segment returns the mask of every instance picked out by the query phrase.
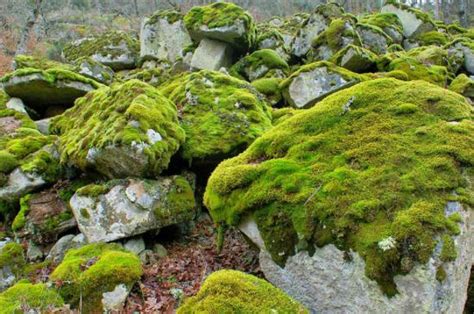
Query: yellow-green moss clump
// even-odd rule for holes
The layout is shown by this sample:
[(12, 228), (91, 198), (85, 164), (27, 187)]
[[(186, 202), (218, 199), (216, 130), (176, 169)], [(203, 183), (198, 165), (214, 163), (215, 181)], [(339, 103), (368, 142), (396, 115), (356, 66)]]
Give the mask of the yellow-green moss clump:
[(466, 97), (473, 98), (474, 100), (474, 80), (469, 77), (465, 74), (460, 74), (452, 81), (449, 87), (449, 89)]
[(83, 310), (86, 314), (91, 311), (101, 311), (102, 307), (101, 301), (103, 293), (111, 291), (119, 284), (125, 284), (130, 290), (135, 282), (139, 280), (142, 274), (142, 270), (139, 258), (135, 254), (125, 251), (118, 244), (95, 243), (84, 246), (78, 249), (72, 249), (67, 252), (64, 259), (61, 263), (53, 272), (50, 276), (50, 280), (57, 283), (58, 289), (61, 295), (67, 303), (76, 307), (82, 296)]
[(60, 295), (53, 289), (49, 288), (44, 284), (33, 284), (26, 282), (19, 282), (0, 294), (0, 312), (5, 314), (18, 313), (35, 312), (42, 313), (50, 311), (55, 308), (63, 306), (64, 303)]
[(33, 68), (37, 69), (46, 70), (52, 68), (62, 68), (65, 70), (74, 71), (75, 67), (72, 65), (62, 63), (45, 58), (27, 55), (17, 55), (14, 59), (14, 65), (15, 69), (28, 68)]
[(214, 164), (228, 157), (234, 156), (243, 150), (271, 126), (271, 117), (270, 108), (265, 101), (262, 95), (257, 92), (249, 83), (219, 72), (211, 71), (202, 71), (183, 75), (161, 86), (160, 90), (174, 102), (178, 107), (180, 122), (186, 133), (186, 142), (182, 145), (181, 156), (190, 163), (197, 162)]
[[(335, 53), (350, 43), (361, 47), (361, 40), (354, 27), (351, 19), (347, 18), (337, 18), (332, 20), (327, 29), (318, 35), (312, 42), (313, 48), (318, 48), (322, 46), (325, 46)], [(316, 55), (312, 57), (316, 57)], [(310, 55), (311, 58), (311, 52)]]
[(23, 276), (23, 272), (26, 265), (26, 262), (23, 247), (19, 244), (15, 242), (10, 242), (5, 244), (0, 251), (0, 269), (7, 268), (14, 274), (17, 279)]
[(448, 71), (445, 66), (433, 65), (429, 65), (425, 64), (413, 57), (405, 55), (391, 61), (388, 67), (388, 71), (393, 71), (397, 70), (405, 72), (408, 76), (409, 80), (424, 80), (431, 83), (444, 87), (446, 86), (448, 77)]
[(243, 58), (231, 67), (229, 73), (235, 77), (249, 81), (253, 81), (260, 78), (266, 77), (270, 78), (275, 77), (286, 77), (289, 71), (289, 67), (286, 61), (281, 58), (275, 50), (267, 49), (261, 49)]
[(176, 106), (153, 87), (137, 80), (131, 80), (121, 84), (116, 84), (96, 90), (77, 100), (74, 107), (69, 109), (63, 114), (54, 118), (51, 123), (51, 132), (59, 134), (59, 150), (61, 154), (61, 161), (85, 170), (88, 166), (93, 166), (98, 171), (109, 177), (144, 176), (149, 177), (159, 175), (168, 165), (171, 157), (178, 149), (185, 138), (184, 132), (178, 124)]
[(200, 41), (203, 37), (207, 37), (230, 43), (238, 48), (246, 50), (254, 46), (256, 35), (256, 28), (252, 16), (240, 7), (232, 3), (222, 2), (218, 2), (205, 6), (197, 6), (192, 8), (184, 17), (184, 23), (191, 37), (196, 41)]
[(432, 45), (443, 46), (449, 42), (450, 38), (446, 33), (444, 33), (437, 31), (431, 31), (429, 32), (423, 33), (417, 36), (416, 39), (421, 45), (425, 46)]
[(360, 21), (362, 23), (371, 25), (379, 27), (381, 29), (389, 35), (390, 35), (390, 27), (401, 34), (403, 33), (403, 27), (401, 22), (397, 15), (392, 13), (375, 13), (362, 17)]
[(472, 175), (474, 138), (473, 108), (464, 97), (422, 81), (406, 82), (388, 78), (363, 82), (327, 97), (316, 106), (301, 112), (282, 122), (256, 140), (249, 148), (237, 157), (222, 162), (211, 175), (205, 192), (204, 201), (217, 225), (237, 225), (244, 216), (252, 215), (274, 260), (283, 266), (287, 257), (299, 250), (313, 252), (315, 248), (331, 243), (343, 250), (354, 250), (365, 260), (367, 276), (378, 282), (387, 294), (396, 293), (393, 275), (409, 272), (415, 263), (427, 263), (437, 242), (437, 236), (455, 236), (459, 231), (458, 222), (459, 214), (445, 217), (445, 207), (449, 199), (473, 205), (472, 191), (463, 172)]
[(259, 92), (266, 96), (267, 99), (270, 104), (274, 105), (282, 100), (282, 93), (280, 88), (280, 84), (283, 79), (279, 78), (262, 78), (252, 81), (252, 86)]
[(205, 281), (197, 295), (186, 300), (184, 304), (177, 310), (177, 314), (206, 313), (239, 313), (243, 314), (264, 313), (309, 313), (309, 311), (279, 289), (264, 280), (248, 274), (239, 271), (229, 270), (221, 270), (211, 274)]

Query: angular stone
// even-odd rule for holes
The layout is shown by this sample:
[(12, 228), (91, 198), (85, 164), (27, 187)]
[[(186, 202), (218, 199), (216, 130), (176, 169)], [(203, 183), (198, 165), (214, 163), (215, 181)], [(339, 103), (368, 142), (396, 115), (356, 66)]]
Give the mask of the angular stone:
[(429, 22), (429, 17), (424, 15), (422, 19), (420, 15), (417, 16), (417, 11), (415, 11), (411, 8), (407, 6), (399, 4), (396, 5), (392, 4), (388, 4), (383, 6), (381, 10), (382, 13), (393, 13), (397, 15), (401, 22), (403, 26), (403, 33), (405, 37), (412, 37), (425, 32), (431, 31), (435, 29), (435, 25), (430, 21)]
[(311, 65), (313, 66), (304, 66), (301, 70), (296, 72), (287, 79), (283, 93), (286, 100), (293, 106), (297, 108), (307, 108), (312, 106), (318, 101), (337, 91), (347, 88), (361, 81), (355, 73), (347, 74), (352, 72), (336, 67), (328, 62), (318, 62)]
[(77, 68), (77, 72), (80, 74), (93, 79), (99, 82), (104, 84), (108, 84), (112, 83), (114, 76), (114, 71), (108, 66), (96, 61), (89, 57), (81, 58), (75, 61)]
[(50, 135), (49, 128), (51, 122), (51, 118), (46, 118), (44, 119), (43, 119), (35, 121), (36, 126), (41, 133), (45, 135)]
[(20, 98), (13, 97), (9, 99), (9, 100), (6, 104), (6, 108), (14, 110), (28, 115), (27, 110), (26, 112), (25, 106), (23, 102)]
[(103, 293), (102, 303), (103, 307), (103, 311), (107, 313), (112, 311), (116, 311), (120, 312), (123, 308), (123, 306), (127, 298), (129, 293), (129, 289), (123, 284), (118, 284), (113, 291)]
[(369, 49), (378, 55), (386, 53), (388, 47), (391, 43), (391, 38), (380, 29), (366, 24), (359, 24), (355, 27), (361, 39), (362, 43), (365, 48)]
[(26, 173), (19, 168), (17, 168), (10, 173), (6, 185), (0, 187), (0, 200), (13, 201), (18, 199), (22, 196), (39, 188), (43, 186), (47, 183), (42, 177), (33, 173)]
[(366, 71), (375, 65), (376, 55), (370, 51), (361, 47), (350, 45), (345, 48), (337, 53), (332, 60), (336, 64), (353, 72), (362, 73)]
[(124, 243), (124, 247), (125, 249), (134, 253), (138, 255), (143, 251), (145, 250), (145, 243), (142, 237), (136, 237), (128, 240)]
[(173, 63), (184, 56), (183, 50), (193, 43), (184, 25), (181, 14), (175, 11), (164, 10), (156, 12), (149, 18), (145, 18), (142, 23), (140, 35), (140, 57), (144, 58), (153, 57), (159, 60), (167, 60)]
[(195, 203), (193, 191), (189, 183), (184, 177), (177, 176), (159, 178), (155, 180), (130, 180), (115, 182), (110, 182), (110, 189), (97, 195), (87, 195), (80, 190), (70, 199), (70, 204), (81, 231), (86, 237), (89, 243), (103, 241), (108, 242), (140, 234), (150, 230), (159, 229), (163, 227), (192, 219), (195, 214)]
[(232, 63), (232, 48), (229, 44), (215, 40), (205, 38), (200, 42), (198, 47), (195, 51), (191, 60), (191, 67), (198, 69), (213, 70), (218, 70), (223, 67), (229, 67)]

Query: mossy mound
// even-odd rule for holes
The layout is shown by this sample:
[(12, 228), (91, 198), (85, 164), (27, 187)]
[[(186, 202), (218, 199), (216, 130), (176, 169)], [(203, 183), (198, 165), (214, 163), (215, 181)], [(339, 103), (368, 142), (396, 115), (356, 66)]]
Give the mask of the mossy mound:
[[(464, 174), (472, 175), (474, 138), (473, 109), (462, 96), (422, 81), (405, 82), (394, 79), (378, 79), (365, 82), (331, 95), (312, 108), (301, 112), (277, 125), (254, 142), (245, 152), (220, 164), (209, 179), (204, 198), (205, 203), (217, 225), (238, 225), (242, 218), (252, 214), (264, 239), (266, 248), (277, 263), (284, 264), (287, 258), (299, 250), (313, 252), (315, 248), (331, 243), (343, 250), (354, 250), (365, 260), (367, 277), (377, 281), (387, 294), (396, 293), (393, 275), (409, 272), (416, 262), (427, 263), (440, 235), (454, 236), (459, 232), (458, 222), (459, 214), (445, 217), (445, 206), (449, 200), (473, 205), (472, 191)], [(388, 239), (391, 244), (388, 249), (383, 245)]]
[(249, 83), (219, 72), (209, 71), (202, 71), (194, 73), (182, 75), (160, 87), (161, 91), (173, 101), (178, 107), (180, 123), (186, 134), (186, 141), (182, 146), (180, 153), (182, 157), (190, 163), (193, 162), (214, 164), (226, 158), (236, 155), (242, 151), (265, 131), (271, 127), (271, 117), (270, 108), (261, 95)]
[(267, 100), (270, 104), (274, 105), (278, 103), (282, 100), (282, 94), (280, 86), (282, 79), (278, 78), (263, 78), (255, 80), (250, 84), (258, 91), (266, 96)]
[(16, 70), (24, 68), (33, 68), (37, 69), (46, 70), (52, 68), (61, 68), (65, 70), (74, 71), (74, 66), (67, 64), (51, 60), (45, 58), (28, 55), (17, 55), (14, 59), (13, 63)]
[(171, 77), (170, 70), (164, 67), (155, 67), (157, 68), (145, 69), (137, 69), (121, 74), (121, 73), (117, 75), (118, 80), (127, 81), (135, 79), (146, 83), (156, 87), (168, 81)]
[(252, 16), (240, 7), (232, 3), (222, 2), (218, 2), (205, 6), (200, 6), (194, 7), (185, 15), (184, 20), (185, 26), (193, 40), (198, 41), (205, 37), (222, 41), (229, 43), (240, 49), (247, 50), (254, 46), (256, 37), (256, 28)]
[(24, 252), (23, 247), (19, 244), (15, 242), (10, 242), (5, 244), (0, 251), (0, 269), (8, 268), (15, 277), (17, 279), (23, 277), (24, 269), (26, 265), (26, 261)]
[(183, 19), (183, 14), (175, 10), (167, 9), (163, 10), (159, 10), (157, 11), (151, 16), (144, 21), (144, 23), (151, 25), (155, 24), (157, 21), (161, 20), (165, 20), (170, 24), (172, 24), (182, 19)]
[(261, 49), (243, 58), (231, 67), (229, 73), (235, 77), (249, 81), (253, 81), (257, 79), (265, 77), (272, 78), (277, 77), (282, 78), (286, 77), (289, 71), (289, 67), (286, 61), (282, 59), (278, 53), (270, 49)]
[(392, 13), (376, 13), (372, 14), (362, 17), (360, 20), (361, 23), (367, 24), (379, 27), (381, 29), (389, 35), (390, 35), (390, 31), (386, 31), (392, 28), (401, 33), (403, 32), (403, 27), (401, 22), (397, 15)]
[(77, 306), (81, 297), (83, 304), (83, 311), (88, 312), (101, 311), (102, 307), (101, 301), (103, 293), (111, 291), (119, 284), (125, 284), (130, 290), (135, 282), (139, 280), (142, 274), (142, 270), (139, 258), (134, 254), (126, 251), (116, 244), (95, 243), (84, 246), (78, 249), (72, 249), (67, 252), (62, 262), (53, 272), (50, 276), (51, 280), (57, 283), (59, 292), (66, 302), (74, 306)]
[(404, 55), (391, 61), (388, 67), (388, 71), (401, 71), (405, 72), (408, 76), (409, 80), (423, 80), (437, 85), (442, 87), (446, 87), (448, 76), (448, 71), (445, 66), (433, 65), (428, 65), (423, 63), (416, 58)]
[(423, 33), (417, 36), (416, 39), (421, 45), (426, 46), (432, 45), (443, 46), (449, 42), (450, 38), (448, 34), (437, 31), (433, 31), (429, 32)]
[(115, 70), (118, 70), (134, 68), (139, 54), (140, 45), (137, 39), (123, 32), (117, 31), (108, 31), (98, 36), (92, 37), (87, 37), (75, 42), (69, 44), (64, 47), (63, 52), (64, 58), (69, 61), (72, 62), (82, 57), (91, 57), (96, 61), (100, 62), (110, 67)]
[(461, 74), (455, 78), (451, 83), (449, 86), (449, 89), (464, 96), (469, 98), (474, 99), (474, 80), (466, 75), (465, 74)]
[(177, 311), (178, 314), (197, 313), (240, 313), (244, 314), (261, 313), (310, 313), (305, 308), (283, 292), (266, 281), (256, 277), (239, 271), (229, 270), (221, 270), (211, 274), (205, 281), (197, 295), (188, 299)]
[(14, 313), (37, 312), (39, 313), (51, 311), (55, 308), (63, 306), (64, 302), (59, 294), (53, 289), (49, 288), (44, 284), (33, 284), (26, 282), (19, 282), (0, 294), (0, 312), (7, 314)]
[(116, 84), (96, 90), (77, 100), (74, 107), (52, 120), (51, 125), (51, 131), (59, 135), (59, 148), (62, 163), (70, 164), (84, 170), (89, 167), (93, 167), (99, 172), (111, 178), (131, 176), (156, 176), (168, 166), (171, 157), (178, 149), (185, 137), (184, 132), (178, 125), (176, 106), (150, 85), (136, 80), (131, 80), (121, 84)]

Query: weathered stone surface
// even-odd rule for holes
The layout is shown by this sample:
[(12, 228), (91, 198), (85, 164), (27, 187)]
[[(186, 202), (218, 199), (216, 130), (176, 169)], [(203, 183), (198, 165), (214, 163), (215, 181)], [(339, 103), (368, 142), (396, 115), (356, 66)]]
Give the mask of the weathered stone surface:
[(125, 249), (134, 253), (137, 255), (138, 255), (143, 251), (145, 250), (145, 243), (142, 237), (136, 237), (128, 240), (124, 243), (124, 247)]
[(356, 74), (351, 72), (334, 66), (326, 62), (318, 62), (303, 67), (287, 79), (286, 85), (283, 94), (288, 102), (293, 106), (297, 108), (306, 108), (310, 107), (320, 100), (333, 93), (342, 89), (347, 88), (361, 81)]
[(52, 79), (48, 72), (39, 71), (39, 72), (23, 75), (21, 74), (15, 75), (16, 71), (6, 80), (3, 82), (5, 91), (12, 97), (16, 97), (20, 98), (29, 106), (36, 108), (43, 108), (48, 105), (56, 105), (71, 106), (74, 102), (74, 100), (84, 95), (88, 92), (96, 88), (93, 83), (85, 80), (76, 80), (72, 77), (67, 79), (57, 78)]
[(43, 258), (44, 254), (41, 249), (37, 244), (32, 241), (28, 241), (28, 245), (26, 253), (27, 260), (31, 262), (37, 262), (41, 260)]
[(454, 239), (458, 248), (456, 260), (445, 264), (446, 278), (441, 282), (437, 280), (437, 267), (443, 263), (440, 259), (442, 246), (440, 242), (427, 265), (417, 265), (406, 275), (396, 275), (395, 280), (399, 293), (391, 298), (383, 294), (376, 282), (369, 279), (365, 276), (365, 261), (356, 253), (351, 251), (349, 260), (344, 252), (338, 249), (332, 244), (317, 249), (312, 257), (306, 252), (300, 252), (289, 258), (283, 268), (277, 265), (266, 251), (261, 237), (255, 222), (248, 220), (242, 223), (239, 228), (257, 245), (261, 248), (260, 265), (267, 279), (309, 308), (319, 313), (462, 313), (466, 299), (466, 294), (474, 250), (474, 235), (470, 231), (474, 226), (474, 215), (471, 209), (463, 209), (459, 203), (450, 202), (446, 208), (446, 215), (456, 212), (460, 213), (464, 219), (460, 224), (461, 234)]
[(129, 289), (123, 284), (118, 284), (113, 291), (103, 293), (102, 302), (104, 312), (119, 311), (123, 310), (123, 306), (127, 298), (129, 293)]
[(391, 40), (388, 35), (385, 34), (382, 30), (372, 26), (361, 24), (356, 25), (356, 29), (361, 39), (362, 43), (365, 48), (369, 49), (379, 55), (381, 54), (385, 54), (389, 45), (391, 44)]
[(60, 263), (69, 249), (78, 248), (86, 244), (86, 240), (83, 234), (81, 233), (77, 235), (68, 234), (62, 237), (56, 242), (50, 250), (46, 258), (47, 259), (51, 260), (55, 263)]
[(104, 84), (108, 84), (112, 83), (114, 76), (114, 71), (110, 67), (103, 64), (89, 57), (81, 58), (75, 61), (77, 68), (77, 72), (80, 74), (93, 79), (99, 82)]
[[(177, 176), (163, 177), (156, 180), (130, 180), (108, 183), (109, 187), (98, 194), (87, 195), (86, 190), (80, 190), (70, 199), (70, 204), (81, 231), (86, 237), (88, 242), (111, 241), (140, 234), (147, 231), (186, 221), (192, 219), (195, 213), (195, 202), (192, 187), (184, 177)], [(94, 190), (94, 187), (88, 189)]]
[(23, 102), (20, 98), (13, 97), (9, 99), (9, 100), (6, 104), (6, 108), (10, 109), (26, 114), (28, 114), (25, 108), (25, 106)]
[(144, 58), (151, 57), (157, 58), (159, 60), (167, 60), (173, 63), (184, 56), (183, 51), (186, 47), (192, 44), (191, 39), (184, 25), (181, 14), (174, 11), (165, 10), (156, 12), (149, 18), (144, 19), (141, 26), (140, 41), (140, 57)]
[(232, 48), (229, 44), (215, 40), (204, 38), (199, 44), (192, 57), (191, 62), (191, 67), (198, 69), (213, 70), (218, 70), (223, 67), (229, 67), (232, 63)]
[(408, 7), (403, 5), (398, 5), (388, 4), (383, 6), (381, 10), (382, 13), (393, 13), (397, 15), (401, 22), (403, 26), (403, 33), (405, 37), (410, 37), (415, 36), (421, 33), (430, 31), (435, 29), (435, 25), (425, 17), (417, 16), (416, 11)]
[(39, 131), (43, 134), (46, 135), (50, 135), (49, 128), (51, 122), (51, 118), (46, 118), (44, 119), (43, 119), (35, 121), (36, 126)]
[(47, 183), (42, 177), (36, 174), (32, 173), (26, 173), (19, 168), (18, 168), (9, 174), (7, 183), (4, 186), (0, 187), (0, 200), (13, 201), (18, 199), (22, 196), (34, 190), (43, 186)]
[(345, 48), (337, 53), (331, 60), (337, 65), (347, 69), (354, 72), (361, 73), (368, 70), (375, 65), (376, 55), (370, 51), (364, 48), (352, 45), (350, 45)]

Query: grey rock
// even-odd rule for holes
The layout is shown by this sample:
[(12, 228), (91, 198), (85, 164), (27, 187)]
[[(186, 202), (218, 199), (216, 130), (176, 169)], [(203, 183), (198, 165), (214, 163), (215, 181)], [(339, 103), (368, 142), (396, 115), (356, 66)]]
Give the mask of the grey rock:
[(293, 106), (297, 108), (306, 108), (310, 107), (320, 100), (335, 92), (349, 87), (359, 82), (359, 80), (355, 78), (345, 78), (339, 73), (331, 71), (327, 66), (321, 66), (307, 72), (302, 72), (292, 79), (288, 87), (283, 94), (288, 102)]
[(60, 263), (63, 259), (67, 250), (72, 249), (79, 248), (87, 243), (85, 238), (83, 234), (74, 235), (70, 234), (62, 237), (56, 242), (50, 250), (46, 258), (47, 259), (51, 260), (55, 263)]
[(196, 29), (188, 29), (190, 35), (195, 41), (199, 42), (207, 38), (208, 39), (216, 40), (222, 42), (224, 42), (236, 48), (243, 49), (247, 49), (250, 43), (246, 42), (247, 40), (247, 33), (251, 31), (246, 26), (244, 21), (240, 19), (237, 19), (233, 21), (233, 23), (228, 25), (217, 27), (212, 27), (210, 28), (206, 25), (201, 25)]
[(179, 58), (184, 57), (183, 53), (183, 49), (192, 44), (191, 39), (184, 26), (183, 20), (180, 19), (171, 24), (166, 18), (162, 18), (152, 19), (146, 18), (142, 21), (140, 36), (140, 57), (154, 57), (160, 60), (167, 60), (174, 63)]
[(146, 249), (140, 253), (139, 256), (140, 259), (142, 264), (146, 265), (151, 264), (156, 262), (156, 260), (153, 251), (148, 249)]
[(327, 28), (328, 24), (328, 20), (322, 15), (316, 12), (311, 14), (307, 21), (303, 26), (298, 32), (292, 43), (291, 48), (292, 54), (298, 57), (301, 57), (307, 54), (311, 47), (312, 40), (316, 37)]
[(17, 168), (9, 174), (8, 182), (4, 186), (0, 188), (0, 200), (11, 202), (17, 200), (22, 196), (39, 188), (45, 185), (46, 181), (40, 176), (36, 174), (23, 172), (20, 168)]
[[(8, 288), (12, 285), (13, 285), (16, 279), (16, 278), (11, 269), (8, 265), (4, 265), (6, 266), (0, 267), (0, 292)], [(13, 241), (9, 238), (6, 238), (0, 241), (0, 251), (2, 250), (4, 246)]]
[(145, 250), (145, 243), (142, 237), (136, 237), (128, 240), (124, 243), (124, 247), (125, 249), (134, 253), (137, 255), (138, 255), (143, 251)]
[(107, 84), (111, 84), (113, 80), (114, 76), (114, 71), (110, 67), (98, 62), (91, 58), (81, 58), (75, 62), (78, 68), (78, 73), (102, 83)]
[(162, 245), (158, 243), (155, 243), (153, 247), (153, 251), (159, 258), (163, 258), (167, 256), (168, 254), (168, 253), (165, 247)]
[(232, 63), (232, 48), (229, 44), (215, 40), (205, 38), (200, 42), (198, 47), (195, 51), (192, 57), (191, 62), (191, 68), (201, 69), (212, 70), (218, 71), (221, 67), (229, 67)]
[(89, 242), (96, 242), (103, 241), (108, 242), (141, 234), (150, 230), (155, 230), (170, 225), (193, 219), (195, 212), (195, 203), (194, 198), (190, 199), (188, 194), (188, 198), (180, 199), (184, 193), (192, 193), (191, 185), (176, 187), (176, 180), (183, 178), (179, 176), (172, 176), (168, 177), (161, 177), (155, 180), (123, 180), (115, 183), (107, 193), (97, 196), (88, 196), (75, 194), (70, 201), (71, 208), (78, 223), (79, 228)]
[(6, 93), (12, 97), (16, 97), (20, 98), (29, 106), (36, 108), (43, 108), (49, 105), (72, 105), (76, 99), (84, 95), (88, 92), (95, 89), (91, 84), (78, 81), (66, 80), (59, 79), (52, 83), (41, 73), (34, 73), (29, 75), (19, 76), (12, 76), (8, 81), (4, 82), (4, 89)]
[(375, 63), (371, 56), (370, 52), (362, 48), (358, 48), (351, 46), (343, 52), (345, 53), (341, 56), (336, 64), (347, 69), (354, 72), (361, 73), (367, 70), (376, 64)]
[(391, 40), (383, 31), (379, 31), (369, 26), (363, 25), (356, 25), (356, 29), (358, 33), (361, 38), (363, 46), (368, 49), (379, 55), (381, 54), (385, 54), (389, 45)]
[(9, 99), (10, 100), (6, 103), (6, 107), (13, 110), (23, 113), (28, 115), (27, 110), (26, 112), (25, 106), (23, 102), (20, 98), (13, 97)]
[(349, 252), (350, 258), (345, 258), (345, 253), (331, 244), (317, 249), (311, 257), (306, 251), (302, 251), (293, 256), (289, 257), (283, 268), (277, 265), (266, 250), (255, 222), (251, 219), (246, 220), (238, 227), (261, 249), (259, 262), (262, 270), (268, 280), (308, 307), (311, 311), (319, 313), (462, 313), (467, 296), (467, 289), (471, 268), (474, 261), (474, 235), (471, 231), (474, 226), (474, 213), (470, 208), (464, 209), (458, 202), (449, 202), (446, 208), (446, 216), (458, 211), (464, 220), (460, 225), (461, 233), (455, 239), (458, 257), (454, 261), (443, 264), (446, 274), (446, 279), (441, 282), (436, 279), (437, 268), (443, 263), (440, 259), (441, 241), (438, 245), (428, 263), (424, 265), (417, 265), (406, 275), (397, 275), (394, 279), (399, 293), (390, 299), (381, 290), (377, 283), (365, 277), (365, 262), (356, 252)]
[(102, 293), (102, 299), (103, 311), (108, 314), (110, 311), (119, 311), (123, 310), (123, 306), (128, 296), (129, 292), (128, 288), (124, 284), (120, 284), (115, 287), (113, 291)]
[(35, 123), (38, 129), (41, 133), (45, 135), (50, 135), (49, 128), (51, 122), (51, 118), (46, 118), (44, 119), (43, 119), (35, 121)]
[(401, 44), (403, 40), (403, 35), (400, 31), (393, 27), (389, 27), (384, 27), (383, 30), (391, 39), (393, 43), (397, 44)]
[(26, 253), (27, 260), (32, 262), (41, 260), (42, 259), (44, 255), (42, 251), (38, 245), (31, 241), (29, 241), (28, 244), (27, 252)]
[(398, 8), (392, 4), (388, 4), (383, 6), (381, 10), (382, 13), (393, 13), (397, 15), (401, 22), (403, 27), (403, 33), (405, 37), (413, 37), (422, 33), (431, 31), (435, 29), (435, 25), (429, 22), (426, 22), (420, 19), (412, 12), (406, 9), (402, 8)]

